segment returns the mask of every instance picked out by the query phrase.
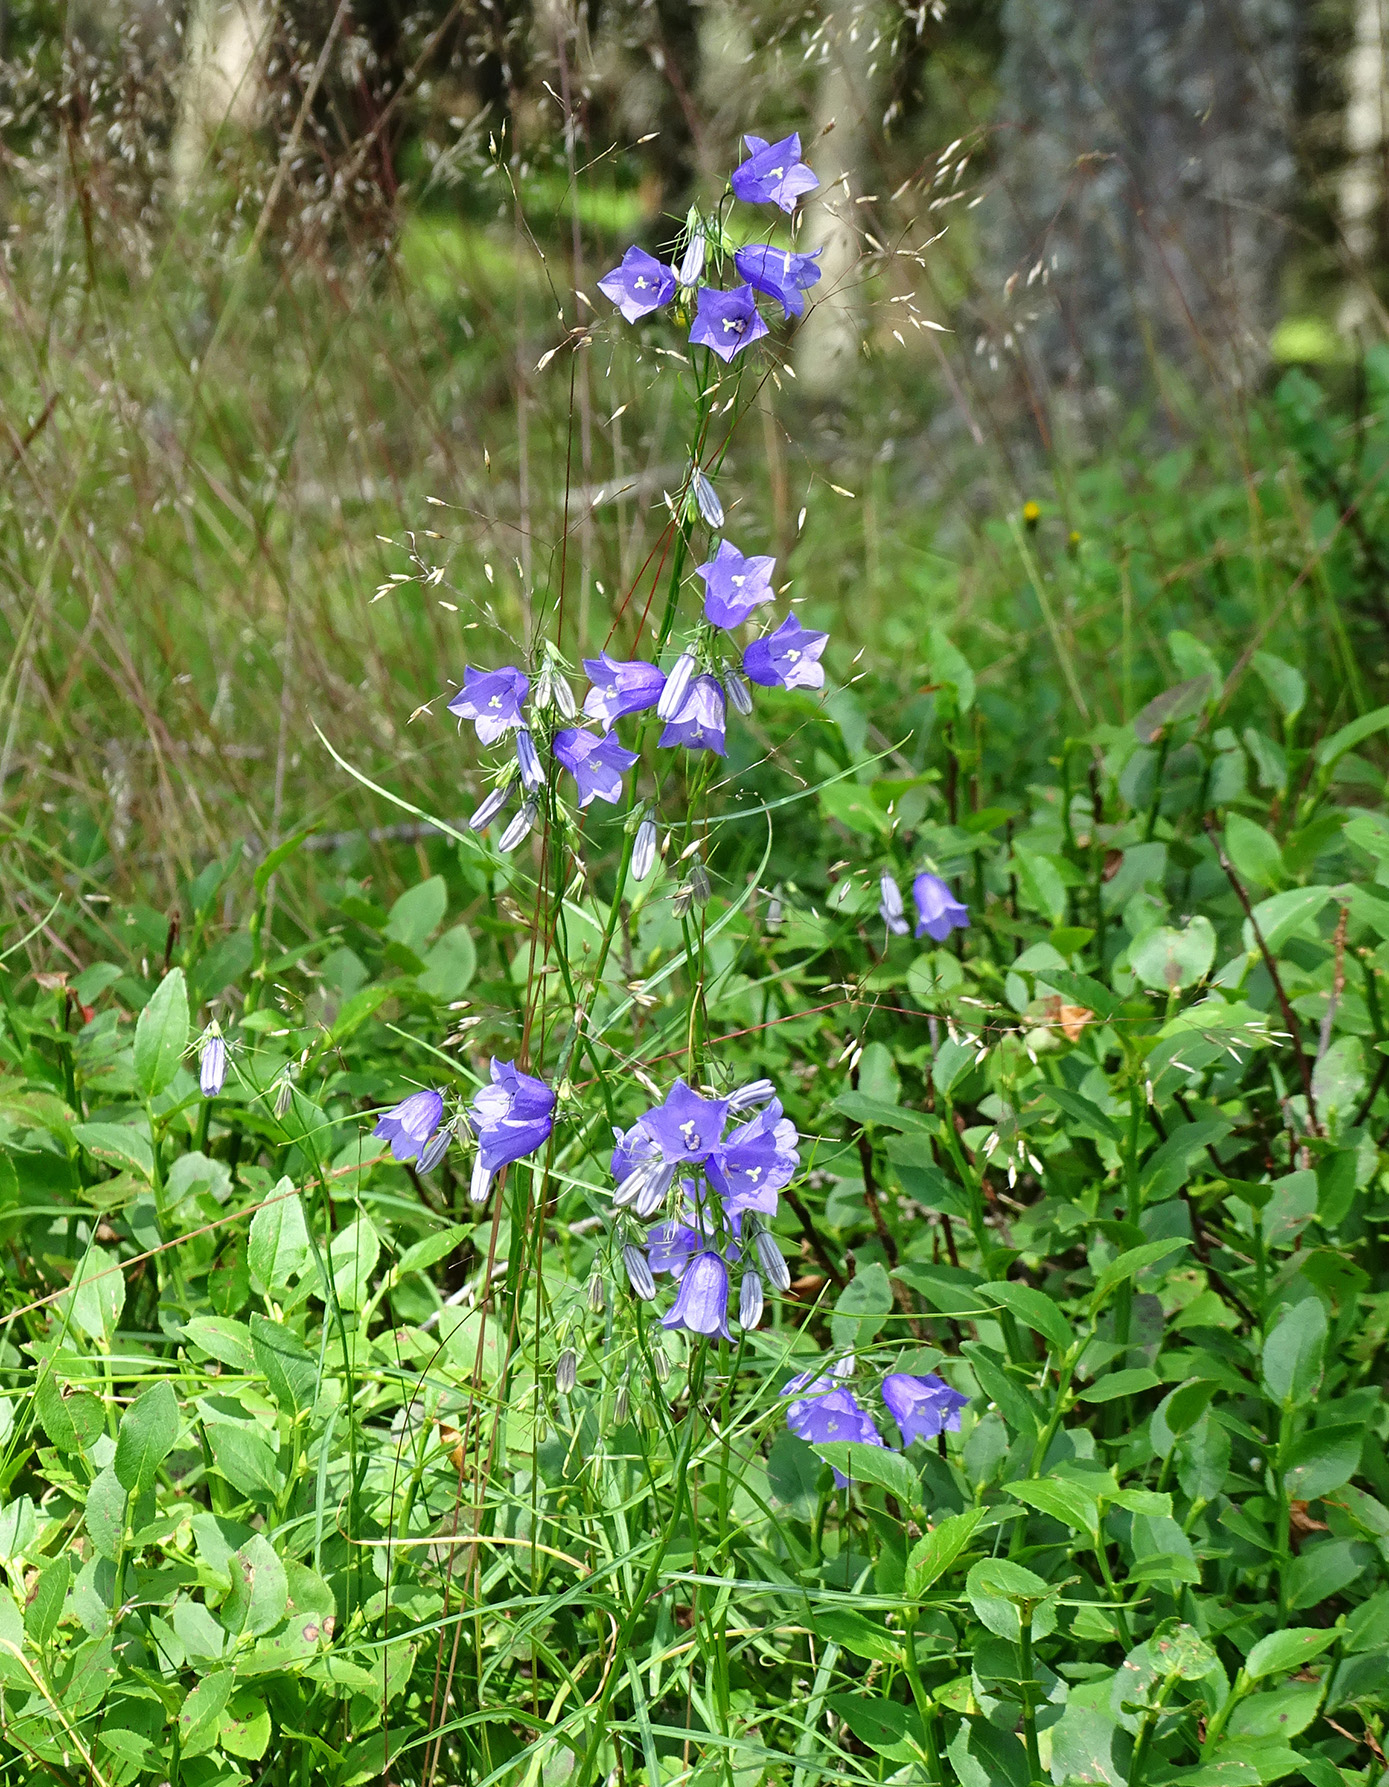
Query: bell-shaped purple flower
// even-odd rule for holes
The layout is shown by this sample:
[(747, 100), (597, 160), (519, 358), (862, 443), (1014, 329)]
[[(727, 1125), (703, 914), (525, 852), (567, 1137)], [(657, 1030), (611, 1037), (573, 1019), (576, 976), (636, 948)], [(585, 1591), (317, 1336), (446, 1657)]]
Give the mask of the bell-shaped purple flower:
[(688, 338), (692, 345), (704, 345), (725, 362), (730, 362), (742, 349), (769, 333), (767, 324), (758, 312), (752, 287), (746, 284), (727, 292), (709, 287), (699, 288), (696, 317)]
[(772, 600), (771, 575), (776, 562), (774, 557), (763, 555), (746, 557), (728, 540), (724, 538), (714, 559), (696, 568), (696, 573), (706, 584), (705, 617), (716, 627), (731, 629), (743, 623), (755, 608)]
[[(789, 1404), (786, 1413), (787, 1426), (798, 1437), (813, 1445), (839, 1441), (886, 1446), (870, 1413), (861, 1406), (850, 1390), (838, 1384), (830, 1376), (806, 1373), (792, 1380), (786, 1387), (785, 1395), (802, 1389), (808, 1392)], [(841, 1489), (847, 1485), (849, 1479), (835, 1467), (834, 1480)]]
[(199, 1057), (200, 1081), (200, 1090), (204, 1098), (214, 1098), (220, 1094), (225, 1080), (227, 1058), (225, 1040), (214, 1029), (204, 1039)]
[(880, 877), (880, 901), (878, 911), (890, 934), (905, 936), (910, 928), (904, 914), (904, 905), (901, 890), (894, 877), (889, 872), (883, 872)]
[(442, 1094), (435, 1090), (425, 1089), (413, 1093), (399, 1104), (382, 1114), (372, 1132), (375, 1137), (389, 1141), (393, 1158), (398, 1162), (414, 1161), (442, 1121), (444, 1105)]
[(465, 666), (463, 687), (448, 704), (449, 711), (474, 723), (478, 740), (485, 745), (496, 743), (506, 732), (522, 725), (522, 707), (530, 688), (528, 676), (515, 667), (507, 666), (495, 671), (484, 671)]
[(609, 727), (624, 715), (644, 711), (656, 705), (665, 686), (665, 674), (655, 665), (642, 660), (617, 661), (604, 651), (595, 659), (585, 659), (583, 664), (592, 684), (585, 698), (583, 710), (586, 717), (600, 721)]
[(923, 870), (913, 881), (913, 897), (918, 913), (918, 923), (914, 933), (917, 938), (927, 935), (937, 942), (943, 942), (954, 929), (971, 928), (967, 908), (957, 900), (947, 883), (937, 876)]
[(662, 1328), (677, 1329), (732, 1340), (727, 1318), (729, 1281), (727, 1265), (720, 1254), (707, 1250), (696, 1254), (681, 1276), (679, 1293), (673, 1306), (662, 1320)]
[(555, 1093), (540, 1079), (518, 1070), (513, 1063), (493, 1059), (490, 1064), (491, 1084), (479, 1089), (466, 1113), (479, 1143), (478, 1159), (487, 1174), (535, 1152), (551, 1134)]
[(692, 681), (678, 710), (672, 714), (659, 739), (661, 747), (683, 746), (692, 750), (704, 749), (725, 756), (726, 703), (722, 689), (714, 677), (704, 673)]
[(959, 1432), (962, 1412), (970, 1399), (953, 1389), (937, 1375), (914, 1376), (906, 1373), (891, 1373), (883, 1378), (882, 1389), (884, 1402), (899, 1426), (905, 1446), (917, 1439), (931, 1441), (943, 1432)]
[(701, 1230), (683, 1221), (669, 1221), (649, 1230), (646, 1257), (652, 1274), (668, 1273), (677, 1281), (682, 1277), (691, 1259), (708, 1248), (709, 1238)]
[(727, 1119), (727, 1101), (717, 1099), (707, 1099), (695, 1092), (683, 1081), (676, 1081), (663, 1103), (646, 1112), (638, 1126), (656, 1146), (667, 1163), (698, 1164), (706, 1162), (719, 1146)]
[(628, 323), (633, 323), (668, 302), (675, 295), (676, 277), (673, 270), (639, 247), (628, 247), (621, 263), (598, 281), (598, 289), (614, 303)]
[(805, 306), (804, 292), (820, 280), (822, 274), (817, 262), (822, 249), (810, 254), (800, 254), (766, 245), (753, 245), (736, 251), (734, 258), (738, 274), (758, 291), (780, 303), (785, 317), (802, 316)]
[(798, 1134), (794, 1125), (784, 1117), (780, 1102), (774, 1098), (750, 1121), (733, 1130), (707, 1161), (706, 1173), (730, 1215), (750, 1210), (769, 1217), (776, 1212), (779, 1192), (791, 1181), (799, 1167)]
[(801, 161), (801, 144), (799, 133), (793, 133), (773, 144), (749, 133), (743, 138), (750, 154), (731, 175), (731, 184), (735, 197), (746, 203), (773, 203), (787, 213), (793, 212), (799, 197), (819, 187), (818, 179), (810, 168)]
[(825, 674), (819, 659), (828, 640), (828, 634), (805, 629), (794, 614), (790, 614), (772, 634), (754, 642), (746, 648), (743, 658), (744, 671), (751, 681), (765, 687), (804, 688), (818, 689), (824, 686)]
[(553, 743), (554, 756), (574, 777), (578, 791), (580, 808), (586, 807), (595, 797), (611, 804), (617, 803), (621, 796), (623, 775), (637, 760), (637, 753), (623, 748), (616, 735), (610, 732), (598, 735), (581, 728), (569, 728), (556, 733)]

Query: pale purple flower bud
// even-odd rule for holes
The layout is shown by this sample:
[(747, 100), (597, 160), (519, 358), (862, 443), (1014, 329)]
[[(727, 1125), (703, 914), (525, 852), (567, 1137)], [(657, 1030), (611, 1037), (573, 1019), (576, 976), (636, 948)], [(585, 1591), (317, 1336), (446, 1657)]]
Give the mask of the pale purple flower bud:
[(280, 1081), (274, 1104), (274, 1115), (276, 1119), (282, 1119), (288, 1112), (293, 1096), (293, 1082), (287, 1072)]
[(680, 708), (695, 672), (696, 662), (693, 654), (687, 651), (679, 656), (668, 675), (656, 707), (657, 717), (667, 723)]
[(770, 1079), (763, 1078), (749, 1083), (731, 1092), (726, 1101), (729, 1112), (735, 1114), (765, 1103), (776, 1095), (776, 1087)]
[(604, 1284), (601, 1276), (595, 1273), (590, 1279), (587, 1286), (586, 1298), (589, 1310), (596, 1315), (603, 1312), (605, 1298), (604, 1293)]
[(706, 258), (706, 240), (702, 232), (691, 237), (684, 251), (677, 273), (678, 282), (681, 286), (690, 287), (697, 283), (704, 269)]
[(891, 873), (883, 872), (880, 877), (880, 902), (878, 910), (889, 932), (896, 935), (905, 935), (909, 928), (904, 912), (904, 905), (901, 890)]
[(508, 802), (515, 786), (514, 781), (510, 781), (496, 789), (484, 799), (468, 821), (469, 829), (479, 833), (485, 831), (493, 820)]
[(654, 1350), (653, 1359), (655, 1374), (659, 1382), (663, 1385), (668, 1382), (671, 1374), (671, 1367), (669, 1359), (663, 1347), (659, 1346)]
[(480, 1206), (486, 1203), (493, 1174), (483, 1163), (480, 1152), (474, 1160), (469, 1189), (469, 1199), (473, 1205)]
[(497, 845), (500, 852), (508, 853), (515, 849), (529, 834), (535, 824), (538, 812), (538, 804), (533, 797), (529, 797), (504, 831)]
[(637, 1216), (644, 1219), (655, 1213), (664, 1204), (674, 1180), (676, 1168), (672, 1164), (657, 1166), (651, 1173), (647, 1181), (636, 1193), (635, 1210)]
[(694, 863), (689, 870), (688, 884), (692, 904), (702, 909), (709, 901), (712, 891), (710, 879), (707, 869), (702, 863)]
[(645, 1255), (641, 1248), (631, 1244), (623, 1246), (623, 1261), (633, 1293), (641, 1300), (650, 1301), (656, 1296), (656, 1284)]
[(453, 1125), (445, 1125), (433, 1136), (420, 1151), (416, 1165), (417, 1172), (425, 1174), (432, 1172), (440, 1163), (451, 1145), (454, 1137)]
[(642, 820), (637, 830), (631, 860), (631, 875), (636, 882), (644, 882), (650, 874), (656, 857), (658, 839), (655, 821), (649, 816)]
[(553, 678), (551, 694), (554, 706), (563, 718), (573, 721), (577, 716), (577, 708), (572, 690), (566, 678), (557, 674)]
[(692, 486), (697, 508), (701, 518), (711, 530), (720, 530), (724, 524), (724, 512), (722, 504), (711, 481), (701, 469), (694, 467), (692, 474)]
[(620, 1426), (627, 1421), (630, 1411), (630, 1397), (628, 1385), (624, 1379), (617, 1392), (614, 1402), (614, 1422)]
[(574, 1349), (566, 1348), (560, 1354), (555, 1366), (555, 1388), (561, 1394), (567, 1395), (575, 1389), (577, 1378), (577, 1358)]
[(773, 1286), (779, 1291), (784, 1292), (790, 1288), (791, 1280), (789, 1268), (773, 1236), (765, 1230), (759, 1230), (755, 1236), (754, 1245), (759, 1264)]
[(729, 703), (737, 712), (745, 717), (753, 713), (753, 699), (749, 685), (740, 672), (729, 667), (725, 669), (723, 680)]
[(214, 1030), (205, 1037), (200, 1054), (200, 1090), (205, 1098), (215, 1098), (222, 1090), (226, 1072), (226, 1045), (221, 1035)]
[(516, 736), (517, 760), (520, 779), (527, 793), (534, 794), (544, 787), (545, 779), (544, 772), (530, 732), (525, 729), (518, 729)]
[(746, 1330), (756, 1329), (761, 1319), (764, 1306), (764, 1291), (761, 1277), (757, 1271), (751, 1269), (744, 1272), (740, 1287), (738, 1320), (740, 1327)]

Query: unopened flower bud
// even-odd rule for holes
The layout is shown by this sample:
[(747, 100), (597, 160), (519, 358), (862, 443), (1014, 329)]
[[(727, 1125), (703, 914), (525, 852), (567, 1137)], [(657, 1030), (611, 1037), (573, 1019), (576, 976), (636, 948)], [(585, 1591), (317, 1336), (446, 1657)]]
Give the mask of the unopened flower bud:
[(587, 1303), (591, 1312), (598, 1314), (603, 1311), (605, 1299), (603, 1278), (596, 1273), (591, 1276), (587, 1286)]
[(682, 705), (695, 671), (696, 663), (694, 655), (687, 651), (679, 656), (669, 672), (656, 708), (657, 717), (663, 721), (669, 721)]
[(200, 1089), (204, 1098), (214, 1098), (222, 1091), (226, 1072), (226, 1045), (214, 1023), (204, 1039), (200, 1054)]
[(661, 1164), (651, 1171), (645, 1182), (638, 1190), (635, 1197), (635, 1210), (637, 1215), (643, 1219), (652, 1215), (664, 1204), (674, 1180), (676, 1169), (675, 1164)]
[(628, 1385), (625, 1380), (619, 1387), (614, 1404), (614, 1419), (616, 1424), (621, 1425), (627, 1421), (630, 1410), (630, 1402)]
[(680, 285), (690, 287), (696, 284), (704, 269), (706, 258), (706, 238), (701, 232), (692, 236), (686, 246), (677, 273), (677, 278)]
[(483, 832), (507, 803), (514, 788), (514, 782), (510, 781), (496, 789), (484, 799), (468, 821), (469, 828), (475, 832)]
[(536, 675), (534, 686), (534, 701), (537, 708), (544, 712), (553, 705), (553, 688), (555, 673), (548, 657), (542, 663)]
[(753, 700), (749, 684), (739, 671), (729, 667), (725, 671), (723, 680), (729, 703), (737, 712), (745, 717), (753, 713)]
[(421, 1150), (417, 1158), (416, 1169), (418, 1173), (426, 1174), (432, 1172), (439, 1164), (447, 1152), (453, 1140), (453, 1126), (446, 1124), (433, 1135)]
[(757, 1270), (750, 1269), (744, 1272), (741, 1282), (739, 1300), (739, 1324), (745, 1330), (755, 1329), (761, 1319), (764, 1305), (764, 1294), (762, 1280)]
[(558, 1393), (567, 1395), (574, 1390), (577, 1379), (577, 1358), (574, 1349), (567, 1348), (559, 1355), (555, 1369), (555, 1386)]
[(693, 898), (693, 890), (688, 880), (677, 889), (672, 899), (672, 910), (675, 918), (683, 918), (690, 910)]
[(671, 1367), (669, 1359), (663, 1347), (658, 1345), (655, 1350), (653, 1357), (656, 1376), (659, 1382), (663, 1384), (668, 1383), (671, 1373)]
[(776, 1088), (770, 1079), (763, 1078), (749, 1083), (731, 1092), (726, 1101), (730, 1112), (735, 1114), (767, 1102), (775, 1096)]
[(721, 529), (724, 523), (724, 510), (713, 484), (702, 470), (695, 466), (692, 472), (692, 484), (696, 505), (701, 518), (711, 530)]
[(701, 908), (708, 904), (712, 891), (710, 879), (707, 869), (702, 863), (694, 863), (689, 870), (688, 883), (691, 899), (694, 905)]
[(544, 786), (545, 778), (543, 769), (530, 732), (524, 728), (516, 731), (516, 743), (518, 767), (521, 783), (529, 794), (537, 793)]
[(883, 872), (880, 877), (880, 895), (879, 914), (892, 934), (905, 935), (909, 927), (904, 915), (904, 908), (901, 890), (891, 873)]
[(633, 1244), (623, 1246), (623, 1261), (633, 1293), (642, 1301), (654, 1300), (656, 1293), (655, 1281), (645, 1254), (641, 1248)]
[(491, 1171), (484, 1168), (480, 1152), (474, 1159), (469, 1190), (470, 1202), (477, 1207), (485, 1204), (489, 1192), (492, 1175)]
[(790, 1288), (791, 1280), (789, 1268), (773, 1236), (765, 1230), (758, 1230), (754, 1244), (759, 1265), (774, 1288), (783, 1293)]
[(533, 797), (529, 797), (507, 827), (498, 843), (498, 850), (503, 853), (508, 853), (515, 849), (529, 834), (535, 824), (538, 813), (538, 804)]
[(577, 716), (577, 708), (572, 690), (566, 678), (556, 673), (552, 683), (552, 701), (559, 714), (567, 720), (574, 720)]
[(293, 1098), (293, 1083), (287, 1072), (280, 1080), (274, 1104), (274, 1116), (278, 1119), (282, 1119), (288, 1111)]
[(766, 928), (774, 933), (780, 929), (784, 921), (784, 907), (783, 902), (779, 896), (774, 895), (768, 904), (765, 922)]
[(654, 865), (658, 840), (657, 828), (653, 819), (648, 816), (641, 821), (636, 834), (631, 861), (631, 875), (636, 882), (644, 882), (649, 876)]

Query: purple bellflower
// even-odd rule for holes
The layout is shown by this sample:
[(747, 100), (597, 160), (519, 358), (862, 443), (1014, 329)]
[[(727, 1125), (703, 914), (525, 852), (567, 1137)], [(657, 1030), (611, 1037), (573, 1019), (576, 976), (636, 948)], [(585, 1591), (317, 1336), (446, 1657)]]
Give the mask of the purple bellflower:
[(655, 665), (642, 660), (618, 661), (604, 651), (595, 659), (585, 659), (583, 664), (592, 684), (584, 700), (584, 715), (610, 727), (622, 716), (647, 710), (657, 704), (665, 685), (665, 674)]
[(828, 634), (804, 629), (795, 614), (790, 614), (771, 635), (753, 642), (744, 652), (743, 667), (748, 679), (764, 687), (805, 688), (818, 689), (824, 686), (825, 672), (819, 660), (828, 639)]
[(734, 258), (738, 275), (759, 292), (780, 302), (785, 318), (802, 315), (805, 308), (804, 291), (820, 280), (822, 273), (817, 263), (821, 250), (808, 254), (800, 254), (766, 245), (753, 245), (736, 251)]
[(726, 363), (750, 343), (768, 334), (768, 325), (758, 312), (752, 287), (745, 284), (728, 292), (706, 287), (699, 288), (697, 313), (689, 338), (691, 344), (706, 346)]
[(511, 666), (489, 672), (465, 666), (463, 687), (448, 704), (448, 710), (461, 718), (473, 720), (479, 741), (485, 745), (495, 744), (506, 732), (522, 725), (522, 705), (529, 691), (529, 680), (523, 672)]
[(676, 277), (674, 271), (637, 246), (628, 247), (621, 263), (598, 281), (598, 289), (614, 303), (628, 323), (633, 323), (668, 302), (676, 292)]
[(776, 562), (774, 557), (762, 555), (746, 557), (725, 538), (713, 559), (696, 568), (696, 573), (706, 584), (704, 611), (709, 622), (716, 627), (731, 629), (743, 623), (755, 608), (772, 600), (771, 575)]
[(961, 1424), (961, 1412), (968, 1404), (968, 1397), (956, 1391), (935, 1374), (916, 1376), (904, 1373), (890, 1373), (883, 1379), (882, 1388), (884, 1402), (898, 1425), (905, 1446), (917, 1439), (930, 1441), (944, 1432), (958, 1432)]
[(878, 911), (891, 935), (906, 935), (910, 928), (904, 914), (904, 905), (901, 890), (894, 877), (889, 872), (883, 872), (880, 877), (880, 902)]
[(414, 1093), (379, 1117), (372, 1133), (376, 1137), (390, 1142), (392, 1155), (397, 1162), (416, 1160), (442, 1120), (444, 1105), (443, 1096), (438, 1091), (425, 1089)]
[(616, 736), (610, 732), (598, 735), (581, 728), (569, 728), (556, 733), (553, 743), (554, 756), (574, 777), (578, 789), (580, 809), (586, 807), (596, 797), (610, 804), (616, 804), (621, 797), (622, 777), (637, 760), (637, 754), (622, 747)]
[(818, 188), (818, 179), (810, 168), (800, 160), (801, 148), (799, 133), (794, 133), (772, 145), (750, 133), (743, 139), (750, 153), (730, 177), (734, 196), (746, 203), (774, 203), (786, 213), (793, 211), (800, 196)]
[(677, 1081), (663, 1102), (646, 1113), (639, 1124), (660, 1150), (665, 1160), (680, 1164), (700, 1164), (706, 1162), (719, 1146), (727, 1119), (727, 1100), (703, 1098), (683, 1081)]
[(797, 1128), (784, 1116), (780, 1102), (774, 1098), (753, 1119), (733, 1131), (709, 1159), (706, 1171), (730, 1216), (750, 1210), (769, 1217), (776, 1213), (779, 1191), (792, 1181), (800, 1165)]
[[(813, 1445), (837, 1441), (854, 1442), (885, 1447), (884, 1442), (870, 1413), (861, 1406), (851, 1392), (828, 1377), (805, 1373), (792, 1380), (783, 1393), (790, 1394), (803, 1390), (809, 1392), (789, 1404), (786, 1413), (787, 1426), (798, 1437)], [(835, 1467), (834, 1478), (838, 1487), (845, 1488), (849, 1479)]]
[(225, 1080), (227, 1058), (225, 1041), (214, 1027), (204, 1040), (199, 1056), (200, 1080), (200, 1090), (204, 1098), (214, 1098), (220, 1094)]
[(667, 747), (682, 745), (691, 750), (706, 749), (720, 756), (725, 756), (726, 701), (723, 691), (715, 678), (706, 674), (697, 677), (691, 682), (680, 706), (671, 716), (659, 739), (660, 746)]
[(918, 913), (918, 923), (914, 933), (917, 938), (927, 935), (937, 942), (943, 942), (954, 929), (971, 928), (967, 908), (957, 900), (947, 883), (933, 874), (923, 871), (916, 876), (913, 883), (913, 897)]
[(479, 1089), (466, 1113), (479, 1142), (479, 1160), (487, 1174), (537, 1151), (551, 1134), (555, 1093), (540, 1079), (518, 1070), (513, 1063), (493, 1059), (490, 1064), (491, 1084)]
[(690, 1332), (732, 1340), (727, 1317), (729, 1289), (728, 1267), (720, 1254), (706, 1250), (696, 1254), (681, 1276), (679, 1292), (673, 1306), (662, 1319), (662, 1328), (683, 1329)]

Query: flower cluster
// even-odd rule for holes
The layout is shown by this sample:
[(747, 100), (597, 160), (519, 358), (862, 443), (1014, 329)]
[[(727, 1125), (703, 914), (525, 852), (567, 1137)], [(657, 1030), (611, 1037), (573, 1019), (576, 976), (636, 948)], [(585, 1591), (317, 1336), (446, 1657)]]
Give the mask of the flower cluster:
[[(956, 897), (946, 882), (932, 873), (921, 871), (913, 880), (912, 893), (918, 916), (914, 934), (917, 939), (926, 936), (943, 943), (953, 930), (971, 928), (967, 909)], [(878, 910), (890, 934), (905, 935), (909, 928), (900, 887), (891, 873), (884, 871), (880, 878), (880, 902)]]
[[(864, 1408), (844, 1381), (852, 1370), (852, 1361), (839, 1361), (831, 1375), (809, 1371), (792, 1378), (782, 1393), (793, 1398), (786, 1410), (787, 1425), (794, 1434), (813, 1445), (843, 1440), (882, 1447), (886, 1446), (872, 1414)], [(896, 1371), (882, 1377), (881, 1392), (885, 1406), (898, 1427), (904, 1449), (918, 1439), (929, 1442), (944, 1432), (958, 1432), (967, 1398), (933, 1373), (918, 1376)], [(838, 1487), (845, 1487), (848, 1479), (836, 1468), (833, 1474)]]
[(469, 1193), (473, 1204), (485, 1203), (494, 1174), (506, 1165), (535, 1153), (551, 1135), (555, 1094), (543, 1081), (516, 1068), (515, 1063), (491, 1060), (490, 1081), (452, 1121), (444, 1123), (445, 1101), (441, 1091), (420, 1089), (381, 1115), (372, 1133), (389, 1144), (396, 1162), (414, 1162), (419, 1173), (431, 1172), (443, 1158), (460, 1128), (477, 1142)]
[[(731, 1340), (728, 1318), (731, 1268), (741, 1269), (737, 1322), (746, 1330), (756, 1326), (763, 1312), (765, 1276), (779, 1291), (789, 1288), (790, 1275), (778, 1245), (759, 1219), (775, 1216), (780, 1192), (799, 1169), (798, 1135), (766, 1079), (744, 1086), (724, 1099), (704, 1097), (682, 1081), (626, 1131), (616, 1130), (612, 1165), (615, 1205), (645, 1220), (663, 1210), (679, 1182), (677, 1212), (648, 1232), (643, 1246), (631, 1241), (623, 1250), (629, 1278), (638, 1296), (648, 1300), (656, 1295), (655, 1277), (668, 1273), (680, 1288), (661, 1325)], [(728, 1119), (749, 1111), (755, 1114), (730, 1130)]]

